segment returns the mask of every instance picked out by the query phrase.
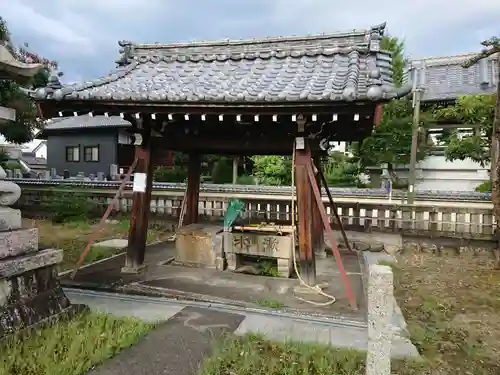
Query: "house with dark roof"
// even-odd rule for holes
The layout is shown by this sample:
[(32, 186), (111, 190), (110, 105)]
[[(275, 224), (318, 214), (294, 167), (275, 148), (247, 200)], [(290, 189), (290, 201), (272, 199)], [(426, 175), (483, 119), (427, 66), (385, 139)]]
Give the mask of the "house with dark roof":
[(37, 138), (46, 140), (47, 146), (47, 165), (49, 169), (55, 168), (57, 174), (62, 175), (66, 169), (72, 177), (82, 172), (86, 177), (91, 174), (95, 175), (99, 172), (108, 173), (112, 164), (120, 164), (121, 153), (127, 153), (126, 148), (130, 146), (125, 130), (132, 125), (127, 121), (118, 116), (96, 116), (84, 115), (67, 117), (55, 118), (49, 121)]
[(435, 103), (444, 104), (449, 103), (454, 101), (461, 96), (473, 94), (494, 94), (496, 89), (498, 76), (496, 61), (498, 56), (494, 55), (481, 60), (476, 64), (468, 68), (464, 68), (462, 64), (478, 54), (476, 53), (470, 53), (453, 56), (433, 57), (412, 60), (409, 65), (409, 77), (414, 86), (418, 86), (424, 89), (422, 97), (422, 103), (427, 104)]
[[(448, 105), (453, 103), (461, 96), (476, 94), (495, 94), (497, 85), (499, 73), (496, 59), (500, 57), (493, 55), (468, 68), (464, 68), (462, 64), (478, 54), (476, 53), (469, 53), (452, 56), (432, 57), (412, 60), (409, 64), (406, 78), (413, 83), (414, 88), (419, 87), (423, 89), (422, 100), (422, 107), (433, 105)], [(463, 160), (447, 161), (444, 155), (443, 149), (437, 148), (432, 154), (417, 164), (417, 190), (445, 190), (456, 191), (471, 190), (489, 178), (489, 166), (484, 167), (469, 159)], [(439, 123), (427, 133), (432, 134), (441, 133), (443, 129), (469, 128), (459, 124)], [(404, 180), (408, 178), (409, 167), (402, 165), (394, 168), (398, 176)], [(370, 178), (374, 184), (379, 184), (381, 167), (371, 168)]]
[[(46, 140), (47, 154), (46, 166), (50, 170), (54, 168), (58, 175), (64, 175), (64, 170), (68, 171), (70, 176), (75, 176), (83, 173), (84, 176), (95, 175), (99, 172), (109, 174), (110, 166), (114, 164), (123, 169), (128, 167), (132, 163), (134, 152), (130, 133), (126, 130), (132, 126), (130, 122), (119, 116), (94, 116), (88, 115), (52, 118), (36, 138)], [(168, 154), (167, 157), (156, 161), (160, 165), (169, 165)], [(158, 157), (162, 157), (161, 152)]]

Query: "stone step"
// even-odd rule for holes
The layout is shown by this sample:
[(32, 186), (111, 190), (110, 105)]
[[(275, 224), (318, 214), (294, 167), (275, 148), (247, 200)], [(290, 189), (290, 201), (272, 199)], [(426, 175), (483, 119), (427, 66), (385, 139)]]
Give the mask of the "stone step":
[(26, 272), (60, 263), (63, 259), (63, 250), (47, 249), (34, 253), (20, 256), (13, 258), (8, 258), (0, 261), (0, 279), (7, 278), (25, 273)]
[(0, 261), (3, 259), (34, 253), (38, 251), (38, 228), (32, 228), (30, 229), (19, 229), (10, 231), (0, 232)]

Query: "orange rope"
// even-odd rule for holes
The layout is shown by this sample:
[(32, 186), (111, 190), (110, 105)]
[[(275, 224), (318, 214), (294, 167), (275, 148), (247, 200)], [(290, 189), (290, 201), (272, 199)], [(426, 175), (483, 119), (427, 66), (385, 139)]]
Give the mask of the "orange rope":
[(109, 204), (106, 211), (102, 217), (96, 230), (92, 234), (86, 247), (80, 257), (71, 275), (71, 279), (73, 279), (83, 263), (91, 247), (97, 238), (103, 227), (113, 208), (113, 207), (120, 196), (123, 190), (138, 162), (138, 157), (136, 156), (132, 164), (128, 170), (119, 188), (111, 202)]

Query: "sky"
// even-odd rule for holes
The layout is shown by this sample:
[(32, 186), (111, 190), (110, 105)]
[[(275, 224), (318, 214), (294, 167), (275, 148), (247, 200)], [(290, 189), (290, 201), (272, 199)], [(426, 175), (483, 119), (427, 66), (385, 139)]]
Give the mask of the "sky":
[(118, 40), (128, 40), (139, 43), (170, 42), (276, 36), (302, 35), (361, 29), (386, 22), (389, 33), (405, 40), (407, 53), (411, 58), (451, 55), (479, 50), (481, 41), (494, 35), (500, 36), (500, 0), (380, 0), (376, 1), (366, 0), (194, 0), (175, 1), (164, 0), (0, 0), (0, 14), (7, 22), (15, 42), (19, 44), (28, 43), (29, 49), (59, 63), (60, 69), (64, 74), (63, 81), (72, 82), (92, 79), (104, 75), (114, 68), (114, 62), (118, 57)]

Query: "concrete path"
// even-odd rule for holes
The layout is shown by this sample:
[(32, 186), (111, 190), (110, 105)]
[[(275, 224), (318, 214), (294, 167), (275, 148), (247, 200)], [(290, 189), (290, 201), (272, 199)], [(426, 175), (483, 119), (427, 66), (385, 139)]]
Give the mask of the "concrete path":
[[(233, 332), (243, 320), (245, 316), (194, 307), (184, 307), (183, 309), (142, 339), (135, 345), (122, 351), (117, 355), (88, 373), (90, 375), (189, 375), (196, 374), (203, 359), (213, 348), (216, 340), (221, 338), (224, 333)], [(147, 317), (152, 317), (148, 312)]]
[[(311, 316), (300, 316), (272, 311), (235, 307), (226, 305), (184, 301), (177, 301), (161, 298), (125, 295), (72, 289), (64, 289), (68, 297), (73, 303), (80, 303), (88, 305), (92, 310), (101, 311), (120, 316), (134, 316), (151, 322), (158, 321), (176, 322), (182, 319), (185, 328), (198, 330), (201, 321), (205, 319), (219, 321), (214, 316), (218, 314), (226, 317), (221, 320), (229, 327), (205, 325), (206, 330), (211, 331), (215, 328), (227, 330), (237, 335), (241, 335), (252, 332), (258, 332), (263, 334), (271, 340), (312, 342), (332, 345), (338, 347), (366, 350), (367, 344), (367, 329), (366, 324), (356, 321), (332, 318), (328, 319)], [(416, 349), (406, 337), (396, 334), (393, 341), (392, 356), (397, 357), (419, 357)], [(167, 337), (169, 324), (158, 329)], [(185, 320), (182, 316), (187, 313), (192, 318)], [(157, 346), (160, 349), (167, 344)], [(192, 314), (194, 307), (196, 314)], [(190, 322), (199, 322), (194, 325)]]

